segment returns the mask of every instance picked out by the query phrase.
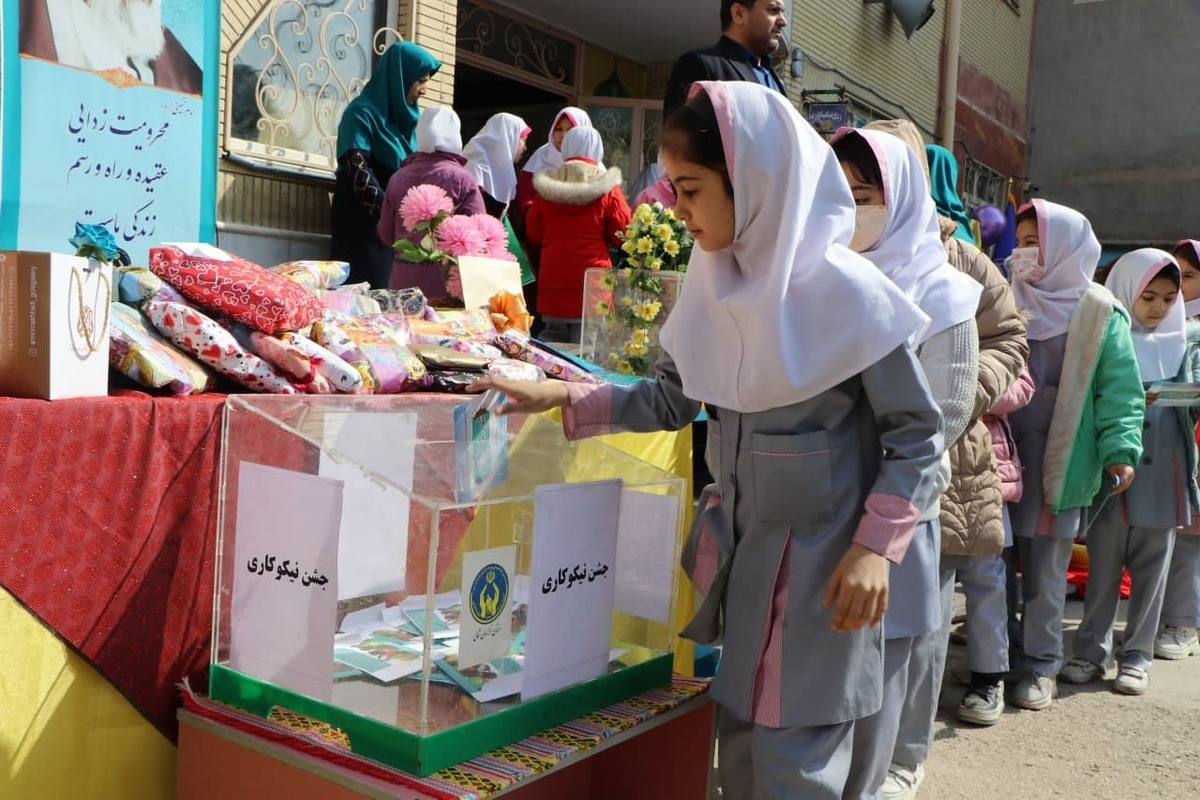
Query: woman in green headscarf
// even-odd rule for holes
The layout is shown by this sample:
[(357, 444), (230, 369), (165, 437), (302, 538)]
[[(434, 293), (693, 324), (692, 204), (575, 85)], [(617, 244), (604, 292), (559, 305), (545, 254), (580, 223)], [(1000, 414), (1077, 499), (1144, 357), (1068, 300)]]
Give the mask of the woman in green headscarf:
[(957, 161), (951, 151), (939, 145), (926, 144), (925, 151), (928, 164), (932, 195), (939, 215), (949, 219), (956, 224), (954, 237), (978, 246), (970, 226), (970, 220), (957, 190), (958, 168)]
[(372, 288), (386, 288), (393, 263), (391, 245), (379, 242), (375, 230), (388, 181), (403, 160), (415, 151), (415, 132), (420, 113), (418, 99), (424, 95), (426, 84), (442, 65), (430, 52), (412, 42), (397, 42), (383, 53), (371, 77), (358, 96), (348, 104), (339, 123), (337, 142), (338, 160), (332, 210), (332, 257), (351, 264), (350, 282), (370, 282)]

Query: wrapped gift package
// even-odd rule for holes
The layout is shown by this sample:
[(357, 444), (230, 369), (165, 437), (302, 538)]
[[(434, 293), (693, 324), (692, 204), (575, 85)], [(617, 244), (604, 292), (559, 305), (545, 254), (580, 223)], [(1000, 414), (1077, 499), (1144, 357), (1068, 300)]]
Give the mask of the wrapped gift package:
[(684, 480), (595, 440), (567, 442), (558, 423), (541, 416), (496, 415), (497, 394), (474, 395), (230, 396), (225, 409), (218, 530), (220, 540), (209, 692), (214, 699), (265, 718), (278, 708), (337, 727), (354, 753), (424, 776), (669, 682), (677, 630), (675, 596), (687, 490)]

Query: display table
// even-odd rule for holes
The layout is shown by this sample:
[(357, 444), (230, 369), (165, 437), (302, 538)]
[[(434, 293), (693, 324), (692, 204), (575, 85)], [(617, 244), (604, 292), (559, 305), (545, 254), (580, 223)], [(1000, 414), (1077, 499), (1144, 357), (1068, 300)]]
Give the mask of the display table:
[[(49, 402), (0, 397), (0, 437), (6, 449), (0, 463), (0, 691), (0, 753), (6, 754), (7, 768), (0, 771), (0, 797), (88, 797), (94, 800), (169, 797), (180, 681), (186, 677), (198, 688), (205, 686), (211, 630), (218, 460), (223, 396), (155, 397), (135, 390), (116, 390), (111, 397)], [(691, 480), (690, 433), (685, 432), (607, 436), (613, 446)], [(675, 669), (690, 672), (692, 648), (682, 641)], [(691, 587), (680, 586), (680, 617), (688, 617), (692, 606)], [(428, 395), (430, 402), (462, 403), (462, 397)]]
[(413, 800), (481, 800), (496, 797), (530, 800), (586, 799), (659, 800), (706, 800), (713, 755), (713, 706), (706, 696), (706, 680), (676, 677), (672, 684), (472, 760), (421, 779), (368, 763), (338, 763), (340, 748), (296, 733), (294, 727), (269, 723), (199, 698), (191, 699), (180, 713), (176, 800), (194, 800), (283, 797), (293, 800), (349, 800), (362, 797)]

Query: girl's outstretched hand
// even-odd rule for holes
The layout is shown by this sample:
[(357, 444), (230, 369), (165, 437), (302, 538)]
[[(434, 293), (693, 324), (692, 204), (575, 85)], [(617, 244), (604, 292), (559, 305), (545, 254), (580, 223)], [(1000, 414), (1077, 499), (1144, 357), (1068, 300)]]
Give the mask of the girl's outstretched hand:
[(565, 382), (550, 380), (539, 383), (519, 381), (496, 377), (486, 377), (470, 385), (467, 391), (480, 392), (495, 388), (507, 397), (508, 401), (497, 409), (496, 413), (502, 415), (515, 413), (524, 414), (532, 414), (569, 405), (569, 397)]
[(858, 544), (852, 544), (840, 561), (829, 582), (824, 603), (825, 608), (834, 608), (831, 626), (835, 631), (854, 631), (866, 625), (874, 627), (881, 622), (887, 609), (890, 565), (884, 557)]

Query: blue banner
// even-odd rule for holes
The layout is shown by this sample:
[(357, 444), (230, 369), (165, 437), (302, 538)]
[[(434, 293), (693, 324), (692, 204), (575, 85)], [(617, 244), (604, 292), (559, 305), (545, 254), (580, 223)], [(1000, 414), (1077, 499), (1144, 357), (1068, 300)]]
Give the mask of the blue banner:
[(0, 248), (67, 252), (76, 221), (107, 226), (136, 263), (146, 263), (149, 247), (164, 241), (214, 241), (220, 0), (22, 0), (4, 3), (3, 92), (0, 125), (3, 141), (0, 186)]

